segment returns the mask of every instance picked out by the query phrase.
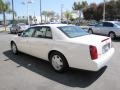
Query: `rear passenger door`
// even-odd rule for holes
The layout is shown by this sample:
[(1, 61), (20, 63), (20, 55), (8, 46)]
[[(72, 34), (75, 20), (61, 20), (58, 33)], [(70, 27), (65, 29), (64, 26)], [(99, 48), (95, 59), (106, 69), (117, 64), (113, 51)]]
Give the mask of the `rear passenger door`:
[(30, 42), (31, 47), (32, 51), (31, 50), (32, 55), (33, 55), (40, 58), (47, 60), (48, 60), (48, 53), (49, 51), (52, 47), (54, 42), (53, 41), (52, 31), (50, 27), (46, 26), (38, 26), (40, 27), (36, 27), (35, 34), (34, 32), (33, 38)]
[(114, 27), (114, 24), (110, 22), (103, 22), (103, 31), (102, 29), (101, 34), (106, 35), (108, 35), (110, 31), (112, 31)]

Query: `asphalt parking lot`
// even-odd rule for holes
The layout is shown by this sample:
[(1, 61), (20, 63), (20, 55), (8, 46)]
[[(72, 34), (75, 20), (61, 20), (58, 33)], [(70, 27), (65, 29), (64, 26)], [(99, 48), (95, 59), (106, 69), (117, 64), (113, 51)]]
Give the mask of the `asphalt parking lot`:
[(103, 68), (100, 71), (96, 72), (85, 71), (81, 70), (71, 69), (65, 73), (61, 74), (60, 73), (56, 73), (51, 67), (49, 63), (34, 57), (21, 53), (19, 55), (15, 55), (11, 53), (9, 44), (10, 42), (10, 40), (14, 35), (6, 33), (7, 32), (1, 32), (0, 35), (0, 90), (85, 90), (120, 90), (120, 40), (119, 38), (113, 41), (113, 45), (115, 48), (115, 53), (110, 62)]

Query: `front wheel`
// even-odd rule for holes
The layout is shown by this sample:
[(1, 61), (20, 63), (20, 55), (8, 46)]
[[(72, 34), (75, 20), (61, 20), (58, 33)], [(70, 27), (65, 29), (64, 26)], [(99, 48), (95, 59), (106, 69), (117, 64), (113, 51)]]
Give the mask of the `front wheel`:
[(16, 44), (15, 43), (11, 43), (11, 49), (13, 53), (14, 54), (18, 54), (18, 50)]
[(10, 34), (12, 34), (12, 30), (10, 28)]
[(66, 70), (68, 66), (67, 60), (66, 59), (61, 53), (57, 52), (53, 52), (50, 56), (50, 62), (54, 70), (58, 72), (62, 72)]

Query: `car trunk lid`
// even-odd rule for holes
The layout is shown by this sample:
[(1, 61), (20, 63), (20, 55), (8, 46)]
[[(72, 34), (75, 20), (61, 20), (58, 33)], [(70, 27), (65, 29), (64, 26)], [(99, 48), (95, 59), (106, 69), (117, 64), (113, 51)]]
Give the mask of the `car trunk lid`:
[(75, 38), (70, 39), (72, 40), (72, 42), (80, 44), (78, 43), (83, 44), (90, 46), (95, 46), (97, 50), (98, 58), (102, 55), (106, 53), (108, 50), (109, 52), (109, 50), (111, 47), (111, 39), (108, 37), (96, 35), (94, 35), (90, 34), (92, 35), (87, 35)]

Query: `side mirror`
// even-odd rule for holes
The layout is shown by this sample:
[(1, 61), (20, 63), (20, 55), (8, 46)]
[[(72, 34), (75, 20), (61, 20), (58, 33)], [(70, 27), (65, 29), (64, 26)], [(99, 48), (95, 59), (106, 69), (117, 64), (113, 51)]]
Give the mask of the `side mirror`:
[(21, 33), (18, 33), (18, 36), (21, 36)]

